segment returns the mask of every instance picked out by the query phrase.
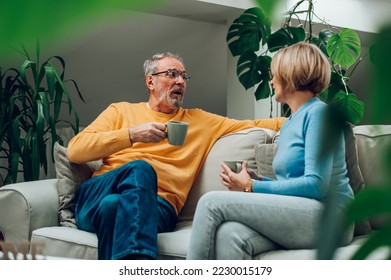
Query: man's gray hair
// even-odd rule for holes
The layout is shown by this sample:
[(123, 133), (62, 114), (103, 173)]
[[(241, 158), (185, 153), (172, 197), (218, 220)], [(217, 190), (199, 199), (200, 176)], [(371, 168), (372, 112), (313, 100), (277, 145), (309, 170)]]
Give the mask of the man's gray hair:
[(144, 75), (146, 76), (152, 74), (156, 71), (158, 65), (158, 61), (159, 61), (164, 58), (169, 57), (170, 57), (174, 58), (178, 60), (183, 64), (183, 58), (178, 55), (173, 54), (169, 52), (164, 52), (166, 53), (159, 53), (154, 55), (149, 59), (146, 60), (143, 65), (144, 71)]

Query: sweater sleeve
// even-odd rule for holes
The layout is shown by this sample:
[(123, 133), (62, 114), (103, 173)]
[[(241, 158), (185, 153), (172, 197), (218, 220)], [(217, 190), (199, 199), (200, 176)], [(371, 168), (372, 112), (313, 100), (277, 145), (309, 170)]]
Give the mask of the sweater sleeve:
[(77, 163), (82, 163), (103, 158), (118, 151), (131, 147), (132, 143), (130, 142), (128, 128), (121, 128), (118, 124), (118, 112), (115, 107), (115, 106), (111, 105), (101, 113), (90, 125), (70, 140), (68, 147), (68, 157), (70, 161)]
[(278, 118), (260, 119), (254, 120), (255, 125), (258, 127), (270, 129), (275, 131), (279, 131), (283, 123), (285, 122), (286, 118), (284, 117), (278, 117)]

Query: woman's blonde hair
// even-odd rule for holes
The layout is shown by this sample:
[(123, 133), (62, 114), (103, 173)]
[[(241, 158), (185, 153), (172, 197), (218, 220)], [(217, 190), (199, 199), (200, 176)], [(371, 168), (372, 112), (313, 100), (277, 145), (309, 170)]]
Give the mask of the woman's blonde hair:
[(304, 42), (301, 42), (282, 49), (273, 57), (271, 64), (271, 71), (276, 78), (286, 90), (288, 92), (292, 92), (296, 90), (309, 90), (315, 94), (319, 94), (328, 87), (330, 80), (331, 73), (329, 61), (319, 48), (312, 44)]

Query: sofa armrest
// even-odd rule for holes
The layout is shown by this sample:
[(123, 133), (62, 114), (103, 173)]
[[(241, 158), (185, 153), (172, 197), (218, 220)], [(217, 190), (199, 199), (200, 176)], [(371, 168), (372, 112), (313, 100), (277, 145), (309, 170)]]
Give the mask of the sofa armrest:
[(46, 179), (37, 181), (17, 183), (4, 186), (0, 188), (0, 234), (8, 241), (18, 244), (22, 241), (30, 240), (32, 231), (38, 228), (49, 226), (58, 226), (58, 213), (59, 202), (57, 188), (57, 179)]

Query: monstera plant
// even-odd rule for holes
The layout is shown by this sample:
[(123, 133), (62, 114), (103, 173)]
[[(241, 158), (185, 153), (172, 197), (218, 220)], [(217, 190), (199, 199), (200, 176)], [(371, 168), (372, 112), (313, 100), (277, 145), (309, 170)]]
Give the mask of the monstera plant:
[[(284, 47), (303, 41), (307, 41), (318, 46), (329, 59), (331, 66), (331, 79), (329, 88), (321, 94), (321, 98), (328, 103), (333, 105), (344, 119), (353, 124), (357, 124), (361, 121), (364, 111), (364, 104), (356, 96), (348, 85), (349, 80), (361, 59), (361, 44), (359, 36), (355, 31), (346, 28), (338, 29), (330, 27), (315, 34), (313, 21), (314, 11), (312, 0), (301, 0), (286, 13), (285, 22), (282, 27), (275, 32), (271, 32), (272, 22), (260, 6), (245, 10), (231, 25), (227, 34), (226, 39), (230, 51), (233, 56), (238, 56), (237, 69), (237, 77), (246, 90), (255, 86), (255, 100), (270, 98), (273, 94), (269, 85), (270, 78), (269, 71), (273, 53)], [(297, 20), (301, 14), (306, 14), (305, 21)], [(284, 111), (289, 115), (289, 108), (284, 106)], [(293, 26), (293, 22), (298, 22), (298, 26)], [(309, 5), (303, 10), (302, 5)]]
[[(47, 145), (51, 145), (53, 150), (54, 143), (58, 140), (61, 144), (62, 140), (57, 133), (58, 124), (65, 123), (71, 126), (76, 134), (78, 132), (79, 122), (78, 115), (73, 106), (71, 95), (66, 84), (71, 84), (80, 98), (84, 101), (76, 82), (72, 79), (65, 79), (65, 60), (59, 56), (53, 56), (40, 63), (40, 48), (38, 44), (35, 61), (31, 58), (27, 50), (22, 49), (26, 59), (19, 68), (10, 68), (4, 71), (0, 67), (0, 170), (4, 177), (4, 184), (15, 183), (18, 179), (18, 174), (23, 173), (24, 181), (39, 180), (41, 167), (46, 173), (48, 164)], [(63, 104), (67, 105), (68, 113), (74, 116), (74, 122), (60, 119), (60, 112)], [(53, 152), (51, 158), (53, 161)]]

